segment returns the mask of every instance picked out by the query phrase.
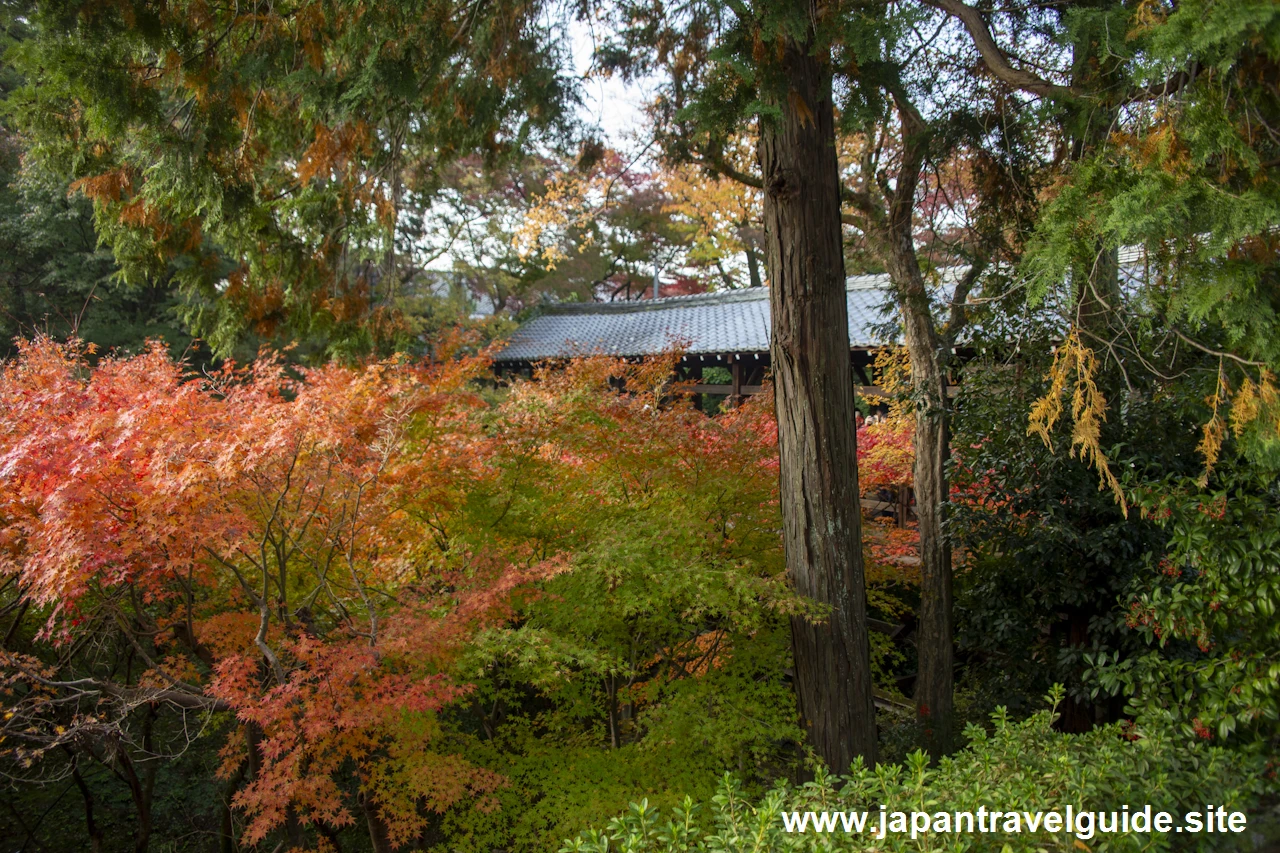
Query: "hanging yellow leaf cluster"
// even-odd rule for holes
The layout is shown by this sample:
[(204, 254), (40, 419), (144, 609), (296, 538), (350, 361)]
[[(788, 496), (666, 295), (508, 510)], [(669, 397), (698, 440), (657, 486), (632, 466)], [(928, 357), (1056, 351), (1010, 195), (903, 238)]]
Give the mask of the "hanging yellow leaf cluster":
[(1208, 478), (1220, 455), (1222, 445), (1227, 435), (1226, 422), (1221, 413), (1222, 406), (1230, 400), (1231, 389), (1224, 372), (1221, 362), (1214, 393), (1205, 399), (1212, 409), (1211, 419), (1204, 425), (1201, 442), (1197, 445), (1197, 450), (1205, 460), (1205, 467), (1199, 479), (1201, 487), (1207, 484)]
[[(1263, 367), (1256, 383), (1248, 375), (1243, 379), (1238, 390), (1233, 391), (1226, 375), (1224, 363), (1220, 362), (1218, 377), (1214, 393), (1205, 399), (1212, 409), (1211, 419), (1204, 425), (1201, 441), (1197, 448), (1206, 463), (1199, 481), (1202, 486), (1207, 484), (1208, 478), (1220, 456), (1222, 446), (1228, 434), (1228, 421), (1235, 438), (1241, 438), (1251, 427), (1256, 428), (1266, 439), (1280, 435), (1280, 390), (1277, 386), (1275, 374)], [(1222, 412), (1227, 406), (1231, 411), (1224, 417)]]
[(1063, 412), (1062, 396), (1070, 379), (1074, 376), (1072, 391), (1072, 430), (1071, 453), (1075, 457), (1078, 447), (1081, 461), (1091, 461), (1099, 474), (1100, 488), (1109, 488), (1127, 517), (1127, 503), (1119, 482), (1111, 470), (1107, 456), (1100, 447), (1101, 424), (1106, 420), (1107, 401), (1094, 379), (1098, 367), (1096, 355), (1092, 349), (1082, 344), (1077, 330), (1073, 329), (1055, 352), (1054, 361), (1047, 376), (1051, 386), (1046, 394), (1032, 405), (1027, 435), (1039, 435), (1048, 447), (1053, 448), (1051, 432)]
[(1259, 380), (1256, 384), (1247, 376), (1233, 398), (1230, 419), (1232, 428), (1236, 436), (1240, 437), (1248, 427), (1265, 418), (1271, 421), (1268, 425), (1280, 434), (1280, 414), (1276, 407), (1280, 400), (1280, 389), (1277, 388), (1275, 375), (1271, 371), (1263, 369)]

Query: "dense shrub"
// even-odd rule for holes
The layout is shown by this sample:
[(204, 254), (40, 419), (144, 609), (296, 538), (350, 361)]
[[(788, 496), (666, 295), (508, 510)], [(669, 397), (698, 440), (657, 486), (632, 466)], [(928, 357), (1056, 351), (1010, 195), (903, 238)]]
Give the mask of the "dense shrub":
[[(1062, 683), (1068, 689), (1062, 724), (1077, 731), (1101, 718), (1116, 719), (1125, 704), (1093, 692), (1086, 680), (1086, 655), (1106, 654), (1111, 661), (1144, 653), (1147, 644), (1126, 623), (1126, 599), (1131, 584), (1151, 577), (1147, 559), (1162, 552), (1168, 534), (1140, 512), (1126, 512), (1109, 490), (1100, 490), (1098, 474), (1068, 452), (1070, 437), (1063, 426), (1051, 449), (1040, 437), (1026, 434), (1027, 412), (1047, 388), (1043, 376), (1051, 360), (1047, 341), (1023, 347), (1024, 362), (1015, 367), (987, 362), (969, 365), (954, 424), (953, 499), (949, 530), (957, 546), (956, 601), (957, 643), (967, 670), (963, 685), (974, 692), (985, 713), (999, 703), (1018, 716), (1028, 713), (1051, 684)], [(1195, 477), (1202, 465), (1194, 449), (1204, 411), (1192, 392), (1176, 396), (1151, 386), (1129, 394), (1121, 377), (1107, 374), (1096, 381), (1117, 403), (1101, 430), (1100, 440), (1126, 487), (1172, 475)]]
[[(871, 834), (881, 812), (975, 812), (979, 807), (1007, 812), (1065, 811), (1122, 812), (1123, 806), (1169, 812), (1177, 826), (1186, 812), (1224, 805), (1227, 812), (1254, 809), (1268, 782), (1259, 764), (1242, 759), (1238, 754), (1166, 731), (1146, 731), (1127, 723), (1102, 726), (1085, 734), (1069, 735), (1054, 730), (1055, 711), (1046, 709), (1021, 722), (1012, 722), (1002, 708), (992, 715), (993, 731), (968, 726), (968, 747), (931, 768), (923, 752), (914, 753), (904, 764), (883, 764), (873, 769), (855, 765), (849, 776), (829, 776), (820, 767), (813, 782), (798, 786), (780, 783), (762, 797), (750, 798), (735, 779), (727, 775), (709, 806), (695, 804), (691, 798), (665, 816), (643, 801), (601, 830), (590, 830), (565, 843), (560, 853), (671, 853), (693, 851), (712, 853), (830, 850), (878, 851), (1120, 851), (1253, 849), (1271, 826), (1255, 812), (1249, 815), (1247, 831), (1237, 834), (1088, 833), (1088, 840), (1066, 832), (1029, 831), (1019, 818), (1020, 832), (918, 834), (889, 832), (882, 841)], [(839, 825), (834, 832), (787, 831), (783, 813), (870, 811), (864, 833), (847, 832)]]
[(1122, 659), (1102, 654), (1089, 657), (1095, 690), (1130, 697), (1131, 712), (1167, 719), (1187, 736), (1228, 741), (1238, 746), (1273, 752), (1280, 739), (1280, 623), (1276, 616), (1280, 584), (1280, 481), (1264, 468), (1224, 464), (1206, 487), (1188, 479), (1172, 479), (1138, 492), (1141, 512), (1157, 521), (1169, 535), (1167, 547), (1146, 557), (1146, 571), (1136, 576), (1128, 589), (1126, 622), (1149, 643), (1145, 654)]

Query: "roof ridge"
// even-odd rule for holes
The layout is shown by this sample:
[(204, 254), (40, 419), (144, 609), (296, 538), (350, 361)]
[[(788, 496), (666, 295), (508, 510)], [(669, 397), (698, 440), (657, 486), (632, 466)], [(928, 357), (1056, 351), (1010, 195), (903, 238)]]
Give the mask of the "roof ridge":
[[(584, 302), (546, 303), (542, 307), (544, 313), (560, 314), (627, 313), (700, 304), (727, 304), (768, 299), (768, 286), (761, 286), (674, 296), (618, 302)], [(871, 274), (846, 277), (846, 290), (872, 289), (887, 286), (888, 274)]]
[(587, 302), (547, 303), (542, 306), (544, 313), (555, 314), (631, 313), (700, 303), (721, 304), (768, 299), (768, 287), (747, 288), (663, 297), (620, 302)]
[[(768, 286), (761, 286), (664, 297), (632, 300), (619, 302), (582, 302), (544, 303), (540, 305), (542, 313), (557, 315), (600, 314), (623, 314), (702, 304), (712, 305), (727, 304), (768, 299)], [(846, 292), (853, 291), (890, 288), (890, 278), (887, 272), (850, 275), (846, 277), (845, 286)], [(945, 281), (959, 277), (969, 268), (963, 265), (955, 265), (936, 269), (936, 273)]]

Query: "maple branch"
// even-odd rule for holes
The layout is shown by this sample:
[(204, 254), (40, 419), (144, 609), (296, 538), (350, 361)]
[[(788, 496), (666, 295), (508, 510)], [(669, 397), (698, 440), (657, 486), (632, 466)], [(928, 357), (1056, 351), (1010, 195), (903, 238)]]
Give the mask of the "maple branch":
[[(287, 677), (278, 657), (266, 642), (266, 636), (270, 615), (270, 609), (268, 597), (267, 572), (265, 563), (261, 568), (264, 576), (264, 587), (262, 595), (258, 595), (256, 591), (233, 563), (227, 560), (205, 545), (204, 550), (233, 572), (252, 603), (258, 607), (260, 619), (258, 631), (254, 639), (255, 645), (267, 660), (280, 685), (285, 684)], [(265, 548), (263, 557), (265, 561)]]
[(123, 701), (132, 707), (152, 702), (163, 702), (183, 709), (222, 712), (234, 711), (234, 707), (226, 700), (206, 695), (201, 691), (192, 692), (188, 690), (164, 688), (126, 687), (91, 677), (62, 681), (44, 678), (11, 659), (8, 664), (21, 671), (26, 678), (45, 687), (88, 693), (104, 694)]
[[(284, 479), (264, 525), (264, 538), (259, 544), (261, 559), (261, 566), (265, 579), (268, 564), (266, 546), (270, 542), (274, 544), (271, 535), (271, 531), (281, 514), (286, 496), (292, 487), (293, 475), (300, 458), (303, 439), (300, 434), (295, 441), (284, 474)], [(263, 499), (265, 495), (260, 486), (260, 493), (256, 496), (260, 506), (265, 506)], [(269, 590), (264, 582), (263, 597), (269, 596)]]
[[(350, 536), (343, 554), (360, 598), (366, 609), (370, 624), (370, 629), (367, 635), (370, 648), (376, 647), (378, 634), (378, 615), (367, 593), (356, 566), (355, 552), (358, 518), (366, 484), (362, 483), (357, 488), (351, 513)], [(369, 482), (376, 482), (376, 473)], [(384, 455), (382, 465), (388, 456)]]
[(986, 67), (1000, 80), (1019, 89), (1041, 97), (1066, 98), (1076, 95), (1072, 88), (1052, 83), (1028, 71), (1014, 67), (997, 43), (980, 11), (958, 0), (923, 0), (928, 4), (957, 18), (969, 33)]
[[(25, 591), (19, 586), (17, 593), (9, 603), (0, 608), (0, 616), (6, 615), (14, 609), (20, 606), (24, 599)], [(12, 574), (0, 587), (0, 593), (5, 592), (11, 585), (18, 584), (19, 579), (17, 574)]]
[(267, 644), (266, 640), (270, 619), (270, 603), (268, 599), (268, 574), (265, 564), (262, 569), (263, 573), (263, 594), (257, 601), (259, 612), (259, 625), (254, 640), (255, 645), (270, 665), (278, 684), (282, 686), (286, 683), (287, 679), (284, 669), (273, 649)]
[(172, 676), (159, 665), (138, 641), (123, 614), (114, 606), (111, 610), (113, 617), (133, 648), (149, 666), (175, 688), (181, 691), (196, 693), (201, 693), (200, 688), (182, 681)]
[(649, 144), (647, 145), (639, 152), (615, 175), (611, 178), (606, 187), (603, 200), (598, 211), (602, 212), (606, 209), (612, 196), (612, 191), (618, 180), (629, 173), (633, 166), (640, 161), (656, 143), (656, 140), (651, 140)]
[(203, 550), (211, 556), (217, 561), (232, 571), (241, 585), (242, 588), (253, 604), (257, 606), (261, 600), (256, 591), (248, 582), (237, 566), (233, 563), (220, 555), (207, 545), (202, 545)]

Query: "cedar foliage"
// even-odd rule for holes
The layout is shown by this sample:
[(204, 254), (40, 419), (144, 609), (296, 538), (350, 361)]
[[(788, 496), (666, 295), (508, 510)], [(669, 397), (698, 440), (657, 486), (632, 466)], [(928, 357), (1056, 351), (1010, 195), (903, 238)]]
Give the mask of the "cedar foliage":
[(30, 156), (75, 181), (72, 187), (93, 201), (99, 236), (111, 249), (125, 281), (138, 282), (168, 271), (186, 296), (183, 321), (224, 356), (247, 334), (266, 339), (316, 338), (321, 352), (348, 354), (392, 346), (405, 329), (394, 302), (412, 244), (398, 230), (402, 206), (427, 203), (440, 167), (475, 151), (496, 161), (522, 150), (529, 139), (562, 126), (569, 89), (539, 6), (520, 3), (469, 4), (432, 0), (372, 4), (342, 0), (230, 5), (193, 0), (189, 3), (32, 3), (29, 12), (35, 35), (13, 52), (13, 62), (30, 80), (12, 99), (16, 119), (30, 141)]

